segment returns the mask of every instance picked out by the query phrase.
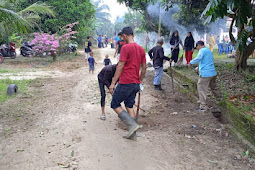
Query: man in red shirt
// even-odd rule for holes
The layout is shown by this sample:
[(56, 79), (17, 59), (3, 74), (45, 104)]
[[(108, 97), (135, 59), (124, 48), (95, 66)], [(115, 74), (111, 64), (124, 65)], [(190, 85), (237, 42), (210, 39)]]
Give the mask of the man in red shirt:
[[(135, 118), (135, 112), (133, 106), (135, 103), (135, 98), (137, 93), (140, 89), (140, 82), (144, 79), (146, 71), (146, 61), (145, 52), (143, 48), (134, 42), (134, 36), (133, 31), (131, 27), (126, 27), (122, 29), (122, 34), (123, 38), (126, 43), (121, 50), (119, 62), (113, 79), (110, 87), (109, 88), (110, 92), (113, 96), (112, 99), (111, 106), (118, 115), (118, 116), (129, 128), (129, 132), (124, 137), (128, 139), (133, 138), (133, 135), (141, 126), (136, 123)], [(124, 102), (127, 112), (120, 106), (122, 102)], [(114, 89), (115, 85), (119, 79), (119, 83), (115, 90)], [(141, 67), (141, 74), (139, 74)]]

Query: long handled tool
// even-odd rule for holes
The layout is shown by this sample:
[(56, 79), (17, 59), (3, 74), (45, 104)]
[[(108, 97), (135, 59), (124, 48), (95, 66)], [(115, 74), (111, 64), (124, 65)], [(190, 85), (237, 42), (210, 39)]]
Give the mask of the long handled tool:
[(174, 88), (173, 74), (172, 71), (173, 73), (172, 69), (172, 65), (171, 67), (172, 63), (171, 61), (170, 64), (170, 73), (171, 77), (172, 89), (173, 93), (175, 93)]
[(136, 121), (137, 121), (139, 117), (140, 104), (141, 94), (139, 90), (138, 97), (138, 101), (137, 108), (136, 117)]

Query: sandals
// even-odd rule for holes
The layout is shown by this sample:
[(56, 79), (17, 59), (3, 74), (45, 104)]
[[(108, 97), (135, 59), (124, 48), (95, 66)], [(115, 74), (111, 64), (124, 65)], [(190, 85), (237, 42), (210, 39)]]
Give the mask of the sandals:
[(100, 118), (102, 120), (106, 120), (106, 116), (105, 115), (101, 115)]

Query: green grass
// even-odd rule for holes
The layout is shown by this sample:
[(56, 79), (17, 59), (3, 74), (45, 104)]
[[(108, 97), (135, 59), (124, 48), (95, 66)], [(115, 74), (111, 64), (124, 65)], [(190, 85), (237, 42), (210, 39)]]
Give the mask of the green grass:
[(28, 89), (30, 85), (33, 81), (34, 80), (16, 80), (6, 79), (2, 79), (4, 80), (0, 80), (0, 103), (3, 102), (4, 102), (9, 99), (15, 96), (16, 95), (10, 96), (8, 96), (7, 93), (7, 89), (10, 84), (16, 84), (18, 87), (18, 93), (24, 92)]

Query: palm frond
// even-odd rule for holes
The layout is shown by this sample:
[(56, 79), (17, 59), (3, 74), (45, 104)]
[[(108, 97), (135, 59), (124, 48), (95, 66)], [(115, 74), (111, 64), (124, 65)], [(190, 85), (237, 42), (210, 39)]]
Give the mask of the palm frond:
[(27, 16), (25, 15), (33, 13), (38, 14), (48, 15), (50, 16), (55, 17), (55, 13), (53, 11), (50, 6), (49, 6), (44, 3), (35, 3), (31, 5), (21, 11), (18, 12), (18, 14), (22, 16)]
[(10, 10), (0, 7), (0, 21), (2, 24), (4, 30), (3, 31), (9, 32), (10, 30), (14, 30), (18, 31), (22, 33), (27, 32), (27, 29), (30, 25), (27, 21), (16, 13), (14, 11)]
[(104, 4), (96, 8), (96, 12), (100, 12), (104, 10), (106, 10), (110, 11), (110, 9), (108, 5)]

